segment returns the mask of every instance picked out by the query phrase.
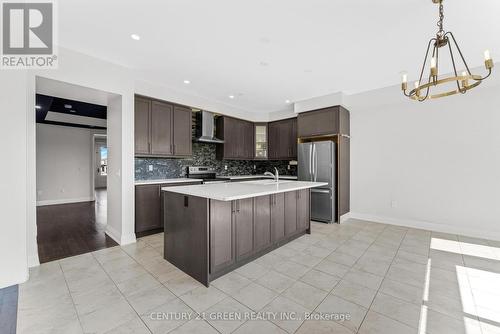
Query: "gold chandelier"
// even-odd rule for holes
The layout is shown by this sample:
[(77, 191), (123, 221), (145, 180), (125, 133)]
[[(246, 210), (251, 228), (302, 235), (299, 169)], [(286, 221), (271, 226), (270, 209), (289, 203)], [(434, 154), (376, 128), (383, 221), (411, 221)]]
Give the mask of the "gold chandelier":
[[(443, 28), (444, 12), (442, 0), (432, 0), (434, 3), (439, 5), (439, 20), (437, 24), (439, 29), (435, 37), (429, 41), (420, 75), (419, 80), (415, 82), (415, 87), (407, 93), (408, 86), (406, 71), (402, 75), (402, 90), (404, 95), (414, 100), (422, 102), (428, 99), (433, 99), (453, 95), (460, 93), (464, 94), (469, 90), (478, 86), (482, 81), (490, 76), (494, 65), (493, 61), (488, 50), (484, 51), (485, 65), (488, 74), (483, 77), (476, 74), (472, 74), (453, 34), (451, 31), (445, 32)], [(447, 77), (439, 77), (439, 64), (440, 48), (447, 47), (453, 68), (454, 75)], [(431, 88), (441, 85), (456, 82), (456, 88), (439, 93), (433, 94), (430, 93)], [(457, 50), (465, 69), (460, 76), (457, 71), (457, 66), (453, 52), (453, 47)], [(432, 45), (432, 55), (430, 59), (430, 72), (426, 83), (422, 81), (427, 63), (429, 59), (429, 53)]]

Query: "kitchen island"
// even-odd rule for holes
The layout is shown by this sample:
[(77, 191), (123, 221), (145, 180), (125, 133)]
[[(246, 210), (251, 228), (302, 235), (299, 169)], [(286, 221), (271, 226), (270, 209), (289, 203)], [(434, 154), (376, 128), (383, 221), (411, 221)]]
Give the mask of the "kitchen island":
[(171, 263), (208, 287), (209, 282), (277, 248), (302, 235), (310, 232), (310, 189), (326, 185), (326, 183), (316, 182), (260, 180), (237, 183), (226, 183), (168, 187), (162, 188), (164, 236), (164, 258)]

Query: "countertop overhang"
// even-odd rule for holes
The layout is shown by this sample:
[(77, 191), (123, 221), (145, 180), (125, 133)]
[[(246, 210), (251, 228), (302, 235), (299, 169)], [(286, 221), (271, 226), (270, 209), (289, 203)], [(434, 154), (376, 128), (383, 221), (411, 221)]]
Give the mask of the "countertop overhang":
[(325, 186), (329, 183), (319, 182), (291, 181), (283, 181), (277, 184), (270, 183), (270, 181), (264, 180), (267, 182), (244, 182), (222, 183), (209, 184), (185, 186), (163, 187), (161, 191), (170, 192), (187, 195), (222, 201), (229, 201), (255, 197), (306, 189)]

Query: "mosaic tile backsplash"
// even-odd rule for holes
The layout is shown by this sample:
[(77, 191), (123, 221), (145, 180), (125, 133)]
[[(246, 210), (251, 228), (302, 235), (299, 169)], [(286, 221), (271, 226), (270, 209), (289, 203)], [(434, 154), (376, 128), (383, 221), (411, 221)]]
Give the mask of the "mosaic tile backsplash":
[[(193, 154), (192, 158), (186, 159), (171, 159), (149, 158), (135, 158), (135, 180), (147, 180), (184, 177), (188, 166), (203, 166), (212, 167), (216, 169), (218, 175), (241, 175), (262, 174), (267, 171), (274, 171), (274, 167), (278, 168), (280, 175), (296, 175), (296, 166), (291, 165), (289, 170), (289, 161), (254, 161), (224, 160), (217, 160), (216, 155), (216, 145), (204, 143), (193, 143)], [(153, 165), (153, 171), (149, 171), (149, 165)], [(225, 170), (224, 166), (227, 166), (227, 170)]]

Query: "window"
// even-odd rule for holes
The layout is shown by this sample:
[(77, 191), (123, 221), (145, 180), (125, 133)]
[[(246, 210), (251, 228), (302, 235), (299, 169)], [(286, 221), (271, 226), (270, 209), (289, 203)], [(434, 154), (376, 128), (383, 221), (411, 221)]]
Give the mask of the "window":
[(100, 159), (99, 174), (102, 176), (106, 176), (107, 174), (107, 156), (108, 152), (107, 147), (101, 146), (100, 149)]

